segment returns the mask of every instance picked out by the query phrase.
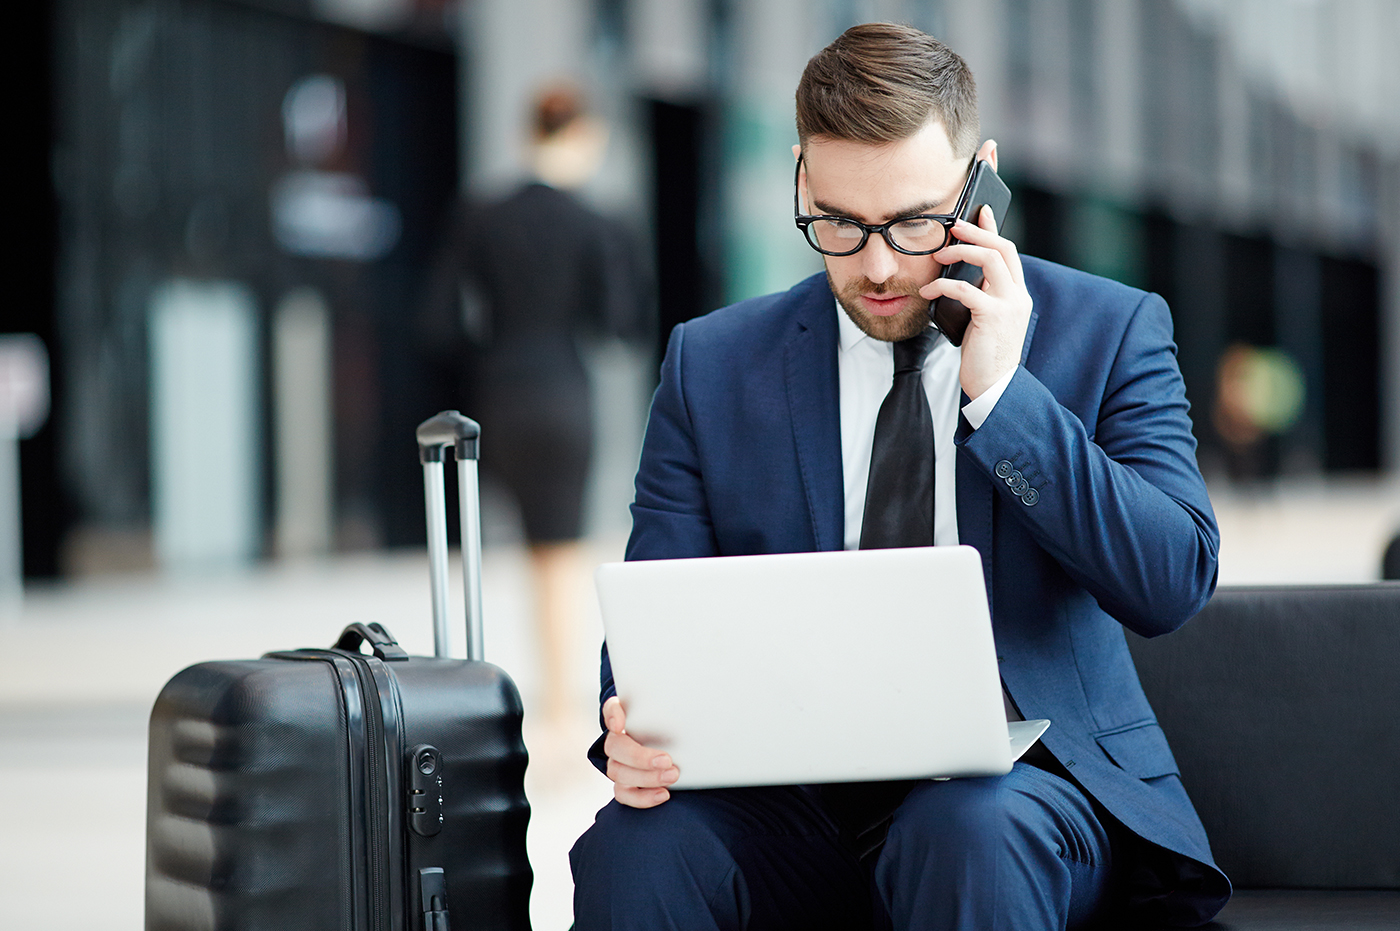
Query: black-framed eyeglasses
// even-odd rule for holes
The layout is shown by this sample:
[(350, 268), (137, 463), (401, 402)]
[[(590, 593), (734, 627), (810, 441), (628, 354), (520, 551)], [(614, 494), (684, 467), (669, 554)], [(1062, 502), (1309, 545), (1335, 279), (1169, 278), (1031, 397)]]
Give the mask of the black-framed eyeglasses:
[(910, 255), (927, 255), (938, 251), (949, 243), (952, 228), (961, 212), (972, 176), (971, 167), (952, 214), (920, 214), (896, 218), (883, 224), (871, 225), (849, 218), (829, 215), (808, 215), (800, 213), (799, 184), (803, 157), (799, 156), (794, 178), (794, 221), (812, 248), (825, 255), (838, 256), (852, 255), (863, 249), (871, 233), (879, 233), (893, 250)]

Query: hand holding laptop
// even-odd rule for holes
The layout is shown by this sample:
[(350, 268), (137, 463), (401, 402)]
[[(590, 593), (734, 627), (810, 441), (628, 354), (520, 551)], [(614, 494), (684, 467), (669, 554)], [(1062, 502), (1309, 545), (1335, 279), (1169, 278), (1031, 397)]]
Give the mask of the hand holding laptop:
[(603, 706), (602, 713), (608, 732), (603, 748), (608, 758), (607, 777), (614, 782), (614, 794), (619, 803), (636, 808), (650, 808), (669, 800), (670, 793), (666, 787), (679, 779), (679, 771), (665, 752), (645, 747), (628, 735), (625, 730), (626, 714), (619, 699), (613, 695)]

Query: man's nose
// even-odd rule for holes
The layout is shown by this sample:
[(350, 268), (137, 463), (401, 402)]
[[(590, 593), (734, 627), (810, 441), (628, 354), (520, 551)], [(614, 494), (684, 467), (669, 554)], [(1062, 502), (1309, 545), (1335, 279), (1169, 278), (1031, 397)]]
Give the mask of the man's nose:
[(895, 275), (898, 269), (898, 256), (881, 235), (877, 233), (870, 236), (861, 252), (863, 273), (872, 283), (879, 284)]

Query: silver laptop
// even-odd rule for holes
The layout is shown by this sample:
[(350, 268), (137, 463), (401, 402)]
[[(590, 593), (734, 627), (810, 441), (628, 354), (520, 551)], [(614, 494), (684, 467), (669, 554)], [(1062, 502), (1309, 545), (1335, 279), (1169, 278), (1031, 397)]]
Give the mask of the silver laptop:
[(604, 564), (595, 575), (617, 691), (627, 712), (627, 731), (644, 744), (670, 752), (681, 773), (675, 789), (1004, 774), (1051, 722), (1006, 722), (980, 558), (971, 546), (954, 546), (650, 561)]

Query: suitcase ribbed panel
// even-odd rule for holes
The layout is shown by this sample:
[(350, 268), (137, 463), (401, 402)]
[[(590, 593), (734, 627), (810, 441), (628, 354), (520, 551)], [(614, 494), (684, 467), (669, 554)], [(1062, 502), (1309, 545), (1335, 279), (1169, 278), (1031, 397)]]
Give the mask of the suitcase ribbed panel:
[(529, 897), (533, 879), (524, 843), (530, 810), (522, 786), (528, 756), (521, 736), (522, 704), (517, 690), (507, 675), (490, 663), (416, 658), (412, 661), (385, 664), (398, 678), (404, 715), (404, 745), (433, 744), (443, 751), (443, 829), (437, 836), (423, 837), (410, 832), (407, 866), (409, 901), (418, 896), (418, 869), (438, 866), (445, 867), (452, 927), (457, 930), (478, 928), (505, 931), (529, 931)]
[[(340, 677), (332, 664), (308, 655), (298, 662), (285, 659), (205, 663), (180, 672), (162, 691), (151, 717), (148, 785), (146, 931), (368, 931), (372, 926), (368, 903), (373, 882), (365, 866), (370, 858), (365, 754), (376, 750), (348, 740)], [(529, 931), (528, 906), (532, 880), (524, 839), (530, 811), (522, 788), (527, 756), (521, 735), (522, 704), (516, 687), (502, 671), (488, 663), (416, 657), (404, 662), (367, 663), (394, 676), (401, 710), (398, 773), (403, 774), (407, 748), (428, 743), (442, 752), (443, 829), (431, 838), (417, 835), (405, 827), (406, 792), (399, 778), (389, 824), (393, 878), (390, 928), (420, 930), (418, 870), (444, 867), (452, 927), (458, 931)], [(393, 701), (386, 701), (386, 718), (394, 715)]]
[(146, 927), (150, 931), (222, 931), (226, 929), (352, 929), (356, 880), (351, 860), (353, 818), (349, 817), (351, 777), (339, 684), (329, 664), (245, 661), (201, 664), (181, 672), (164, 688), (152, 712), (148, 777)]

